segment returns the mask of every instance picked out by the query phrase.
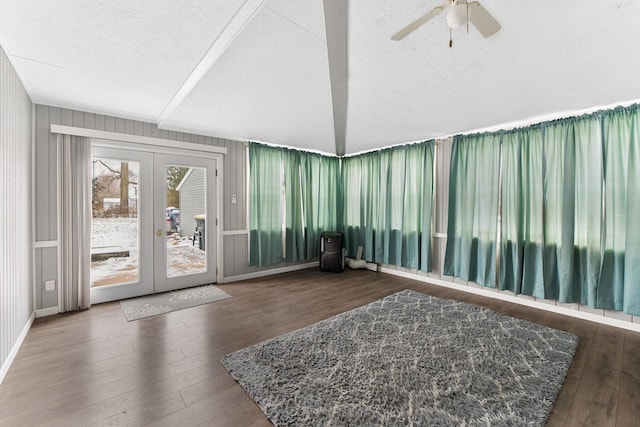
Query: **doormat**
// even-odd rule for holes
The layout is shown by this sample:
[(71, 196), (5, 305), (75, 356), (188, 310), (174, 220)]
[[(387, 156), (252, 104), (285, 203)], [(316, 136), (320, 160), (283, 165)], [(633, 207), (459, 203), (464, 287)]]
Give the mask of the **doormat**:
[(254, 400), (275, 426), (295, 425), (314, 426), (431, 426), (482, 425), (543, 426), (549, 415), (579, 341), (575, 335), (497, 313), (487, 309), (407, 290), (287, 334), (224, 356), (221, 362)]
[(192, 288), (124, 300), (120, 302), (123, 313), (128, 321), (136, 320), (209, 303), (230, 298), (231, 296), (214, 285), (206, 285)]

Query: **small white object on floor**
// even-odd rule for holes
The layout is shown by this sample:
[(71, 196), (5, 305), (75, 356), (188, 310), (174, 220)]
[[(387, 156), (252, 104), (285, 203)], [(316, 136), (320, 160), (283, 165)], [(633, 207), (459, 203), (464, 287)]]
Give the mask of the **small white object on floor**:
[(367, 268), (367, 263), (365, 260), (359, 259), (361, 260), (357, 260), (350, 258), (345, 258), (346, 264), (352, 269), (358, 269)]
[(358, 246), (357, 252), (356, 259), (350, 258), (345, 258), (345, 261), (348, 266), (352, 269), (358, 269), (367, 268), (367, 263), (365, 260), (361, 259), (362, 257), (363, 250), (363, 246)]

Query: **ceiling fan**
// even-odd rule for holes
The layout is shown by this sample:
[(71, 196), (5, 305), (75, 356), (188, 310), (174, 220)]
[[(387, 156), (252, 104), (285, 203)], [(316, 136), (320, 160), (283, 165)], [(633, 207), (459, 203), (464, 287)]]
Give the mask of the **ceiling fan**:
[(501, 30), (501, 26), (497, 21), (478, 1), (458, 0), (447, 0), (443, 4), (432, 9), (426, 14), (420, 17), (402, 29), (391, 37), (392, 40), (398, 41), (403, 39), (411, 33), (435, 17), (441, 14), (444, 10), (448, 8), (447, 17), (447, 23), (450, 29), (450, 48), (452, 45), (451, 30), (466, 24), (468, 32), (470, 22), (486, 39)]

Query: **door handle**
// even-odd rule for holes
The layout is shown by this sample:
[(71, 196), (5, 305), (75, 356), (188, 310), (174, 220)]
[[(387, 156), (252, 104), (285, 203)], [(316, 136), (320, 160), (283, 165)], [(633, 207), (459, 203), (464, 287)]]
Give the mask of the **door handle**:
[(158, 229), (156, 232), (156, 236), (161, 237), (162, 237), (163, 233), (161, 229)]

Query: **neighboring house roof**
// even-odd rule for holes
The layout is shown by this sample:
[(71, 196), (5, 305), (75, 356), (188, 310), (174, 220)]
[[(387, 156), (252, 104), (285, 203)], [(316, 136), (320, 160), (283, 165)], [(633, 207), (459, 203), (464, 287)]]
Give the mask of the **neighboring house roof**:
[(192, 172), (194, 168), (192, 167), (191, 167), (184, 176), (183, 178), (176, 188), (177, 191), (179, 192), (184, 183), (187, 181)]

